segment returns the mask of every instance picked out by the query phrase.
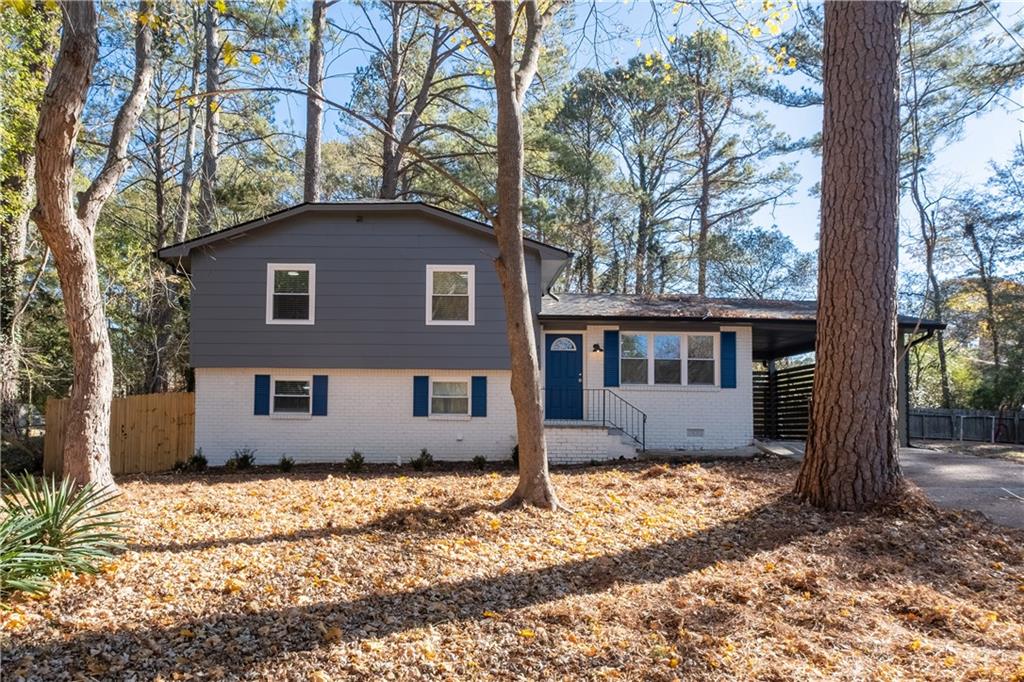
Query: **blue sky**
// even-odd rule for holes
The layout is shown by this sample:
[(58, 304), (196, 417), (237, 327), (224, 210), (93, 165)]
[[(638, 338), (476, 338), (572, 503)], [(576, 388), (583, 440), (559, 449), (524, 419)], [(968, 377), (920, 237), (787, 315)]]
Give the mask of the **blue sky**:
[[(602, 17), (601, 43), (596, 49), (587, 41), (580, 41), (574, 52), (574, 66), (607, 68), (616, 60), (625, 61), (637, 54), (664, 48), (652, 29), (652, 18), (657, 11), (664, 25), (677, 21), (676, 31), (682, 36), (703, 23), (690, 7), (676, 14), (670, 12), (674, 3), (629, 2), (599, 2), (595, 6)], [(1003, 162), (1009, 158), (1014, 143), (1024, 127), (1024, 109), (1005, 101), (1006, 109), (995, 109), (968, 122), (962, 137), (939, 152), (935, 165), (946, 182), (968, 185), (983, 183), (988, 178), (990, 161)], [(789, 155), (802, 179), (791, 198), (773, 210), (764, 209), (755, 219), (764, 226), (775, 224), (803, 250), (817, 248), (818, 198), (809, 193), (820, 177), (820, 157), (809, 151)], [(793, 138), (808, 137), (820, 131), (822, 113), (820, 107), (797, 109), (765, 104), (771, 122)], [(329, 63), (328, 73), (337, 76), (328, 83), (327, 96), (338, 101), (348, 101), (350, 74), (365, 58), (358, 51), (348, 51)], [(344, 0), (331, 8), (329, 17), (334, 21), (345, 24), (361, 14), (358, 8)], [(281, 117), (294, 119), (299, 130), (305, 107), (294, 101), (281, 103)], [(1024, 3), (1003, 3), (1000, 14), (1007, 25), (1024, 14)], [(339, 118), (336, 112), (328, 112), (325, 133), (326, 139), (336, 139)], [(578, 29), (592, 4), (583, 2), (574, 6)], [(784, 76), (782, 81), (794, 87), (802, 84), (798, 76)], [(1010, 99), (1024, 103), (1024, 92), (1017, 92)], [(792, 17), (783, 27), (789, 30), (797, 19)], [(299, 4), (299, 11), (308, 15), (308, 5)], [(737, 5), (743, 8), (744, 0), (738, 0)]]

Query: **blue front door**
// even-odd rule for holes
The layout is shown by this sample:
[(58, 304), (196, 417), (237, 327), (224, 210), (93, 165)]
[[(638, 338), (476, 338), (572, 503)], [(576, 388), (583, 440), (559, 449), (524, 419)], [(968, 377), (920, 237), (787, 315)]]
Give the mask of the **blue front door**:
[(583, 418), (583, 390), (582, 375), (583, 367), (582, 334), (547, 334), (545, 342), (545, 418), (556, 420), (576, 420)]

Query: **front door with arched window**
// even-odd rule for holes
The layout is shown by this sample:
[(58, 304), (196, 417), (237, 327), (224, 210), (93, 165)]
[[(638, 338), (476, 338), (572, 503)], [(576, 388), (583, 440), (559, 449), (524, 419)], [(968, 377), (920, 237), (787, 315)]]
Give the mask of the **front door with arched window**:
[(583, 346), (581, 334), (547, 334), (545, 340), (545, 418), (555, 420), (577, 420), (583, 418)]

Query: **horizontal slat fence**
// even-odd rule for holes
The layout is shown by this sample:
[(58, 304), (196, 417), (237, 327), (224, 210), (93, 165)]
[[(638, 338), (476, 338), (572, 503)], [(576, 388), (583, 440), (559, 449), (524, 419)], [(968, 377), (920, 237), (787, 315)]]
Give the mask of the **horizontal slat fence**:
[[(114, 398), (111, 407), (110, 441), (111, 470), (114, 475), (171, 470), (176, 462), (188, 459), (194, 453), (194, 418), (195, 406), (194, 393), (160, 393)], [(64, 428), (68, 416), (70, 399), (49, 399), (46, 408), (46, 427), (44, 443), (44, 472), (61, 475)]]
[(814, 364), (807, 364), (790, 367), (778, 370), (773, 373), (766, 371), (754, 371), (754, 425), (755, 435), (759, 438), (787, 440), (801, 440), (806, 439), (814, 372)]
[(1024, 443), (1024, 411), (1005, 411), (1001, 412), (977, 410), (955, 409), (917, 409), (909, 412), (908, 426), (910, 437), (914, 439), (932, 440), (957, 440), (999, 443)]

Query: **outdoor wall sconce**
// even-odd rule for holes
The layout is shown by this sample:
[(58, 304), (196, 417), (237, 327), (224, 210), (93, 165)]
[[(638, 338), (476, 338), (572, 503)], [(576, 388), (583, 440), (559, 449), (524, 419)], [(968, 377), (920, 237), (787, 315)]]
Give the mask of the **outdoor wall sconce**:
[(592, 348), (593, 352), (597, 353), (604, 352), (604, 350), (599, 343), (594, 343)]

